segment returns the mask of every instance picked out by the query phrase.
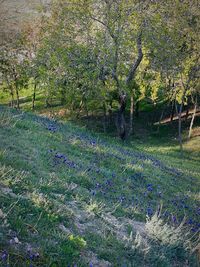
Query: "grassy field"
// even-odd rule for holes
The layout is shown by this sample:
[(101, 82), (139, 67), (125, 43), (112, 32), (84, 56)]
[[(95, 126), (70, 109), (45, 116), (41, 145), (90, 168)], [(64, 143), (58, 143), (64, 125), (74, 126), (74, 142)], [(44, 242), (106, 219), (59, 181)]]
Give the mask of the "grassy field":
[(200, 157), (199, 150), (194, 148), (199, 144), (200, 138), (196, 137), (189, 142), (184, 144), (184, 157), (180, 157), (177, 142), (170, 142), (162, 132), (166, 128), (161, 128), (161, 137), (150, 136), (146, 139), (137, 137), (134, 141), (122, 143), (117, 139), (94, 133), (68, 122), (62, 123), (29, 113), (11, 110), (1, 106), (0, 111), (0, 200), (0, 266), (103, 266), (150, 266), (154, 267), (189, 266), (198, 266), (197, 254), (199, 229), (200, 203), (199, 187), (200, 183)]
[(51, 2), (51, 0), (41, 0), (43, 1), (37, 0), (5, 0), (7, 1), (2, 0), (1, 2), (0, 0), (0, 15), (1, 13), (0, 19), (1, 23), (0, 24), (0, 44), (1, 42), (5, 42), (5, 38), (10, 38), (8, 40), (14, 35), (25, 27), (25, 24), (38, 22), (42, 8), (43, 7), (47, 9), (48, 9), (48, 6)]

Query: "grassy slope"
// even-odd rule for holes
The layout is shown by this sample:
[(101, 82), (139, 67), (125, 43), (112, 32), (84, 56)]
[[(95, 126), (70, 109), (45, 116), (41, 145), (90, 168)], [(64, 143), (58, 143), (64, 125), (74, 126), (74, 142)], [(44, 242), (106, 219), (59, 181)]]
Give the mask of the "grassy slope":
[[(13, 120), (19, 119), (15, 125), (10, 121), (9, 125), (0, 127), (0, 157), (1, 164), (0, 179), (0, 217), (2, 221), (0, 235), (0, 251), (6, 267), (6, 261), (10, 261), (11, 266), (31, 266), (48, 266), (54, 262), (56, 266), (67, 266), (72, 263), (81, 266), (89, 266), (90, 261), (96, 266), (129, 266), (132, 261), (133, 266), (191, 266), (198, 266), (191, 260), (188, 264), (189, 257), (180, 247), (176, 247), (169, 237), (163, 242), (151, 241), (148, 249), (149, 253), (145, 252), (146, 247), (145, 242), (140, 241), (140, 247), (127, 238), (133, 230), (133, 235), (138, 230), (142, 236), (145, 231), (144, 224), (147, 212), (151, 216), (162, 202), (162, 219), (172, 226), (178, 225), (186, 214), (186, 224), (194, 234), (199, 230), (199, 182), (200, 174), (199, 154), (187, 152), (184, 159), (180, 158), (177, 147), (151, 138), (145, 142), (140, 140), (134, 142), (121, 144), (118, 140), (93, 134), (71, 124), (61, 124), (25, 112)], [(13, 117), (8, 111), (7, 118)], [(1, 113), (6, 110), (1, 106)], [(153, 240), (150, 234), (149, 239)]]
[(1, 1), (0, 2), (0, 12), (1, 16), (0, 21), (1, 21), (0, 28), (0, 42), (5, 40), (2, 39), (8, 34), (15, 33), (19, 31), (24, 27), (25, 23), (37, 21), (40, 16), (41, 9), (42, 7), (46, 7), (46, 9), (51, 2), (51, 0), (42, 0), (44, 1), (36, 0), (3, 0)]

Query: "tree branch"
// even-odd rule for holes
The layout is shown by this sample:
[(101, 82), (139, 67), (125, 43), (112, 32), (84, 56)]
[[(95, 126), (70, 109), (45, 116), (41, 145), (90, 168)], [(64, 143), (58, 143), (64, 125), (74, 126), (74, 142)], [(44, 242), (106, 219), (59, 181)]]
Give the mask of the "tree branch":
[(114, 40), (115, 36), (111, 31), (107, 24), (101, 20), (90, 15), (90, 18), (93, 20), (98, 22), (105, 27), (108, 31), (110, 35)]
[(129, 72), (126, 80), (126, 84), (129, 84), (133, 79), (136, 71), (138, 67), (141, 62), (143, 57), (142, 46), (142, 32), (140, 32), (137, 39), (137, 47), (138, 53), (137, 58), (131, 67), (130, 71)]

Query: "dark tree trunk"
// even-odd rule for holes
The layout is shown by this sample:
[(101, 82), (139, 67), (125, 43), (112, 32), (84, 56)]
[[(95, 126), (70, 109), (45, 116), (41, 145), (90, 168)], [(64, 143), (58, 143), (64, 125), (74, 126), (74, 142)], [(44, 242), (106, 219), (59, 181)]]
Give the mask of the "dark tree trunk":
[(14, 105), (14, 94), (12, 86), (10, 86), (10, 94), (11, 96), (10, 107), (12, 107), (13, 109)]
[(106, 104), (104, 100), (103, 109), (103, 125), (104, 133), (106, 133), (107, 129), (106, 124), (107, 126), (107, 119)]
[(10, 107), (14, 107), (14, 92), (13, 87), (9, 82), (9, 80), (7, 76), (6, 78), (6, 82), (9, 89), (10, 90), (11, 100), (9, 103)]
[(136, 104), (135, 114), (136, 118), (139, 118), (139, 101), (137, 101)]
[[(123, 140), (125, 139), (127, 135), (126, 130), (125, 113), (126, 103), (126, 95), (125, 93), (121, 91), (120, 84), (118, 78), (117, 71), (119, 55), (119, 44), (117, 36), (111, 35), (115, 44), (115, 48), (114, 65), (112, 75), (114, 79), (116, 82), (117, 88), (119, 95), (119, 107), (117, 119), (117, 125), (118, 133), (121, 139)], [(134, 78), (137, 69), (141, 62), (143, 57), (142, 48), (142, 32), (140, 32), (137, 38), (137, 52), (138, 52), (136, 60), (135, 60), (130, 68), (129, 72), (126, 79), (126, 86), (129, 87)]]
[(180, 148), (181, 154), (183, 153), (183, 149), (182, 138), (182, 113), (183, 105), (183, 101), (182, 101), (180, 106), (179, 109), (179, 111), (176, 103), (176, 108), (178, 116), (178, 136)]
[(14, 95), (12, 91), (11, 96), (11, 107), (15, 106), (14, 105)]
[(133, 134), (133, 121), (134, 107), (134, 96), (132, 91), (131, 98), (130, 112), (130, 116), (129, 129), (129, 135)]
[(35, 104), (36, 94), (36, 82), (34, 85), (34, 88), (32, 100), (32, 110), (36, 109), (35, 108)]
[(126, 129), (125, 116), (124, 112), (125, 114), (126, 104), (126, 94), (124, 93), (122, 93), (119, 98), (119, 102), (120, 106), (118, 111), (117, 122), (118, 133), (121, 139), (124, 140), (126, 139), (126, 134), (127, 136)]
[(112, 122), (112, 115), (113, 117), (112, 112), (112, 99), (109, 104), (108, 110), (109, 122), (109, 126)]
[(16, 98), (17, 102), (17, 109), (21, 108), (20, 107), (19, 94), (18, 86), (16, 84), (15, 88), (16, 92), (16, 96), (17, 100)]
[(137, 58), (131, 67), (129, 73), (127, 77), (126, 82), (128, 84), (132, 81), (135, 75), (135, 73), (142, 60), (143, 56), (142, 47), (142, 34), (141, 32), (138, 36), (137, 41), (137, 47), (138, 53)]
[[(141, 62), (143, 57), (142, 46), (142, 33), (140, 32), (137, 39), (137, 47), (138, 53), (137, 57), (135, 61), (132, 65), (129, 72), (126, 80), (126, 84), (128, 87), (131, 86), (131, 82), (132, 82), (135, 76), (135, 74)], [(134, 103), (134, 97), (132, 93), (131, 98), (131, 103), (130, 116), (129, 135), (133, 133), (133, 121)]]
[(157, 130), (158, 134), (160, 130), (160, 128), (161, 122), (163, 118), (165, 110), (165, 107), (162, 111), (159, 121), (158, 127)]

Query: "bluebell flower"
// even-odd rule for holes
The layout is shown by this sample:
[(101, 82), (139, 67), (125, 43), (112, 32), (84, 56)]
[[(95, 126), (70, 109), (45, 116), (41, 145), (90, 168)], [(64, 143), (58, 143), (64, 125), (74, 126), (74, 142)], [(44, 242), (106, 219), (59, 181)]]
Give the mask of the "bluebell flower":
[(147, 187), (148, 192), (149, 191), (153, 191), (153, 189), (152, 184), (148, 184)]
[(146, 198), (148, 195), (148, 194), (145, 190), (144, 195)]
[(29, 257), (30, 260), (33, 260), (35, 256), (34, 254), (30, 254)]
[(8, 252), (4, 250), (1, 255), (1, 259), (2, 261), (6, 261), (8, 258)]
[(172, 222), (177, 223), (177, 219), (176, 216), (172, 215)]
[(190, 225), (194, 223), (193, 222), (192, 218), (189, 218), (188, 222), (186, 222)]
[(150, 207), (148, 207), (147, 210), (147, 214), (148, 216), (152, 216), (153, 214), (153, 209)]

